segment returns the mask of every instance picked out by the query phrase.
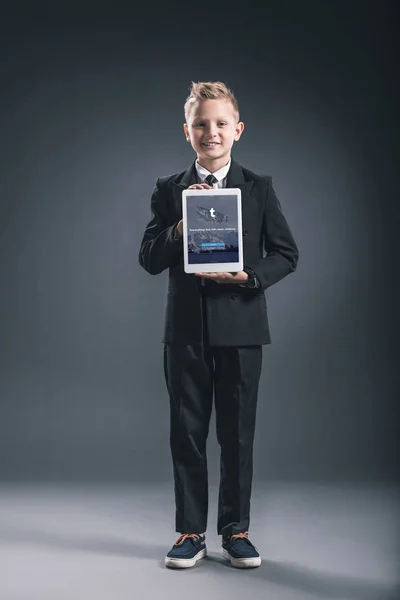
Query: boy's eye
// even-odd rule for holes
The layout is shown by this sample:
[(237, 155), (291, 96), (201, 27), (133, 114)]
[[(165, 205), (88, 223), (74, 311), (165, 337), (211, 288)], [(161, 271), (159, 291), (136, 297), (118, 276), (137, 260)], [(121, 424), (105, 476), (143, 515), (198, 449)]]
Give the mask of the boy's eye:
[(221, 122), (218, 124), (223, 126), (227, 124), (226, 122)]

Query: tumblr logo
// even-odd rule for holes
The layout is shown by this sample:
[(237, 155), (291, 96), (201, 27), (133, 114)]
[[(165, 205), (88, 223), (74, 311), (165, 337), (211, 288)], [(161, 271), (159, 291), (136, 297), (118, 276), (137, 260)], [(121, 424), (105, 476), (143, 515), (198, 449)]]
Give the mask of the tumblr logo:
[(213, 208), (210, 209), (210, 214), (212, 218), (215, 218), (215, 209)]

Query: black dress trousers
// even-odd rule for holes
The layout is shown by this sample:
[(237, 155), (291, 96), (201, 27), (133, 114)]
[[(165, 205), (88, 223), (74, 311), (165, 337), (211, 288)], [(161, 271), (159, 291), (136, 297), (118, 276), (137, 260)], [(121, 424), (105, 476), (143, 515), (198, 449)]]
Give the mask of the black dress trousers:
[[(213, 402), (215, 398), (217, 439), (221, 449), (220, 462), (220, 478), (217, 529), (219, 534), (224, 536), (248, 531), (250, 521), (250, 503), (253, 469), (253, 449), (258, 391), (262, 364), (262, 346), (228, 347), (210, 347), (207, 342), (207, 327), (205, 310), (203, 310), (204, 344), (195, 346), (170, 343), (164, 344), (164, 372), (170, 400), (170, 444), (173, 464), (176, 514), (176, 531), (182, 533), (201, 533), (207, 530), (208, 504), (208, 481), (206, 447)], [(207, 300), (203, 296), (203, 307)]]

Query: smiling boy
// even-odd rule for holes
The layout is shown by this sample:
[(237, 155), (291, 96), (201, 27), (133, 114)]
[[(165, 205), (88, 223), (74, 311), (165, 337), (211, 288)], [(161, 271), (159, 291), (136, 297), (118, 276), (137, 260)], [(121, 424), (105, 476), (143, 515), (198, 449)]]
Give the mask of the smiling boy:
[[(222, 174), (229, 169), (231, 149), (234, 142), (239, 140), (244, 128), (244, 123), (239, 121), (239, 112), (236, 100), (232, 101), (228, 99), (204, 99), (200, 102), (196, 102), (194, 93), (187, 101), (185, 107), (185, 114), (189, 117), (183, 127), (187, 139), (191, 144), (197, 155), (198, 171), (201, 175), (200, 166), (204, 168), (203, 174), (208, 171), (208, 175), (212, 174), (218, 180), (218, 171), (222, 168)], [(204, 279), (210, 279), (219, 283), (223, 282), (244, 283), (248, 280), (248, 273), (241, 271), (234, 275), (230, 273), (199, 273), (195, 275)], [(205, 183), (191, 185), (188, 189), (211, 189), (212, 186)], [(178, 222), (178, 233), (182, 235), (183, 222)], [(218, 186), (214, 187), (227, 187), (223, 185)], [(218, 81), (214, 86), (218, 86)]]
[[(170, 440), (175, 486), (176, 530), (180, 535), (164, 560), (167, 567), (189, 568), (207, 554), (205, 539), (208, 511), (208, 486), (206, 444), (213, 401), (215, 401), (217, 438), (221, 449), (217, 529), (222, 538), (222, 554), (233, 566), (243, 568), (260, 566), (261, 562), (259, 552), (249, 539), (250, 505), (253, 469), (253, 450), (258, 392), (262, 363), (262, 345), (271, 343), (264, 291), (297, 268), (298, 250), (273, 188), (271, 177), (256, 174), (238, 164), (231, 156), (232, 145), (241, 138), (245, 126), (240, 120), (238, 104), (234, 95), (222, 82), (194, 82), (185, 104), (184, 134), (198, 157), (186, 171), (158, 179), (151, 198), (152, 218), (145, 230), (139, 253), (139, 263), (151, 275), (170, 269), (164, 335), (164, 373), (170, 401)], [(237, 273), (207, 273), (185, 274), (183, 266), (182, 190), (240, 187), (242, 195), (242, 212), (244, 269)]]

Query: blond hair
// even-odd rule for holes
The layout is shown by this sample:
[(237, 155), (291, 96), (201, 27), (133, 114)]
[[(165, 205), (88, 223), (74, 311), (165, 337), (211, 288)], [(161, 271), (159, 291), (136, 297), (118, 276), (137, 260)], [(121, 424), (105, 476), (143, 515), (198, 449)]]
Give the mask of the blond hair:
[(213, 82), (192, 82), (190, 93), (186, 100), (184, 107), (185, 119), (188, 120), (189, 113), (194, 104), (203, 100), (212, 99), (220, 99), (230, 101), (233, 106), (237, 120), (239, 122), (239, 110), (238, 103), (232, 91), (221, 81), (217, 81)]

